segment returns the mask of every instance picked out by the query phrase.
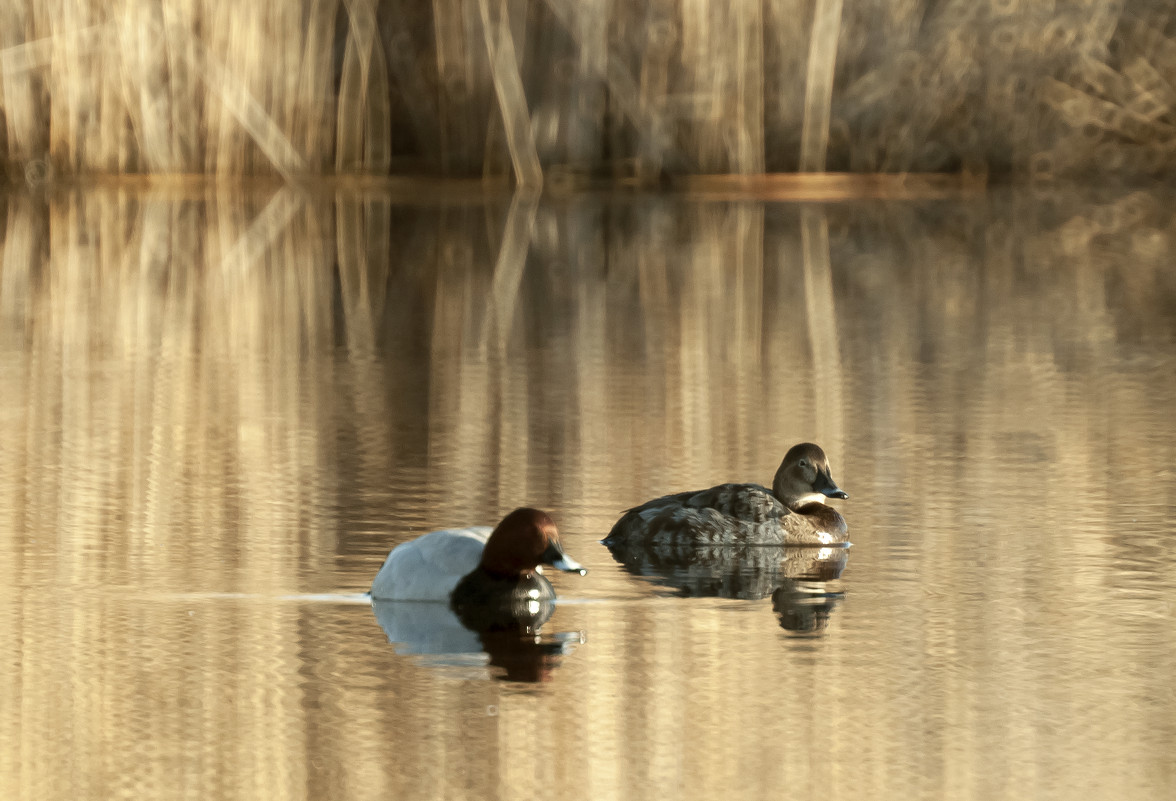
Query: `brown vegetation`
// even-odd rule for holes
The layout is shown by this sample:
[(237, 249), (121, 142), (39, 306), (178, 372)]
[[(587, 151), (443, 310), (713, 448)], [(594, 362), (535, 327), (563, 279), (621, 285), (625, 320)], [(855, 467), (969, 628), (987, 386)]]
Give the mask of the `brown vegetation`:
[(37, 183), (52, 175), (83, 173), (323, 174), (332, 172), (516, 179), (525, 184), (577, 185), (589, 179), (648, 184), (676, 175), (809, 171), (994, 173), (1019, 175), (1168, 174), (1176, 167), (1176, 36), (1170, 12), (1090, 0), (1054, 5), (1003, 0), (847, 4), (834, 0), (751, 0), (729, 3), (612, 3), (601, 0), (393, 0), (284, 0), (272, 3), (224, 3), (211, 0), (81, 0), (75, 3), (18, 0), (0, 9), (0, 151), (15, 174)]

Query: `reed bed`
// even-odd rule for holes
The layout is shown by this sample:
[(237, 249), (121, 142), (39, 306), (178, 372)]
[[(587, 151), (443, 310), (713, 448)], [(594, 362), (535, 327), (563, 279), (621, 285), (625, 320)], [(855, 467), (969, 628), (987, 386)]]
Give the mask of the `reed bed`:
[(1088, 0), (1046, 5), (1006, 0), (845, 4), (837, 0), (741, 0), (728, 4), (681, 0), (617, 3), (600, 0), (392, 0), (286, 0), (261, 4), (218, 3), (211, 0), (16, 0), (0, 9), (0, 151), (13, 179), (35, 183), (74, 173), (204, 173), (220, 175), (417, 174), (577, 186), (589, 179), (653, 185), (667, 176), (807, 171), (988, 173), (1013, 176), (1168, 175), (1176, 168), (1176, 18), (1166, 3), (1119, 4)]

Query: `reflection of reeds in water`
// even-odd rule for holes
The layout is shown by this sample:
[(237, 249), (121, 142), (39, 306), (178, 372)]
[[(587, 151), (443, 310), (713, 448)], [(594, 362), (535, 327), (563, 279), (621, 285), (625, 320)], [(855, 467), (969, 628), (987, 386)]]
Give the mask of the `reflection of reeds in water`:
[[(1100, 652), (1125, 648), (1170, 663), (1169, 640), (1145, 641), (1156, 591), (1131, 571), (1131, 546), (1154, 532), (1115, 529), (1136, 498), (1164, 498), (1176, 442), (1153, 425), (1172, 405), (1172, 377), (1152, 370), (1171, 343), (1170, 213), (1163, 197), (1137, 193), (1069, 207), (1045, 197), (958, 203), (817, 208), (695, 203), (669, 197), (539, 204), (533, 198), (417, 207), (377, 194), (331, 199), (289, 190), (178, 195), (114, 191), (9, 202), (0, 263), (0, 550), (1, 634), (22, 656), (0, 663), (2, 792), (68, 798), (77, 777), (143, 791), (179, 780), (222, 797), (341, 797), (360, 787), (379, 795), (463, 795), (491, 780), (511, 789), (577, 787), (576, 795), (644, 798), (669, 785), (701, 799), (755, 782), (757, 795), (819, 789), (824, 797), (948, 795), (995, 763), (1021, 787), (1045, 769), (1083, 776), (1083, 755), (1096, 746), (1125, 766), (1116, 793), (1149, 781), (1154, 745), (1133, 727), (1140, 710), (1123, 699), (1164, 696), (1154, 676), (1101, 676)], [(558, 700), (488, 685), (441, 686), (394, 659), (371, 619), (310, 602), (283, 607), (274, 594), (363, 586), (388, 546), (411, 527), (488, 520), (520, 502), (550, 507), (582, 560), (624, 507), (662, 492), (734, 479), (767, 480), (786, 446), (809, 436), (841, 442), (833, 456), (857, 547), (846, 581), (852, 606), (855, 571), (886, 563), (886, 548), (901, 552), (891, 596), (871, 598), (893, 625), (872, 640), (899, 671), (880, 677), (836, 635), (809, 651), (781, 651), (771, 609), (659, 603), (565, 606), (561, 627), (587, 629), (589, 642), (557, 670)], [(1098, 613), (1110, 580), (1125, 593), (1138, 626)], [(597, 569), (569, 594), (631, 592)], [(962, 775), (926, 779), (926, 750), (945, 754)], [(171, 599), (171, 592), (257, 591), (263, 599)], [(999, 707), (1015, 710), (999, 731), (977, 727)], [(1075, 643), (1072, 648), (1035, 651), (1035, 638)], [(1119, 552), (1125, 568), (1112, 576), (1097, 567)], [(855, 776), (835, 775), (828, 764), (861, 765)], [(886, 739), (846, 736), (879, 725)], [(764, 645), (732, 655), (731, 641)]]
[[(31, 432), (15, 455), (14, 471), (53, 479), (29, 487), (46, 495), (22, 502), (27, 523), (119, 537), (66, 549), (62, 562), (48, 558), (57, 546), (54, 536), (36, 536), (38, 564), (57, 563), (67, 583), (94, 584), (115, 564), (125, 566), (135, 586), (157, 575), (158, 559), (176, 560), (167, 580), (184, 589), (202, 586), (201, 570), (241, 570), (240, 580), (253, 587), (288, 582), (294, 560), (317, 562), (331, 538), (307, 533), (331, 495), (315, 465), (336, 443), (320, 441), (324, 405), (332, 395), (321, 375), (333, 373), (329, 357), (334, 338), (334, 230), (320, 226), (320, 214), (286, 189), (267, 199), (197, 198), (183, 200), (119, 193), (66, 196), (50, 205), (48, 226), (26, 223), (40, 218), (23, 200), (12, 204), (5, 253), (5, 364), (15, 391), (6, 401)], [(362, 289), (353, 294), (354, 270), (366, 267), (348, 243), (342, 243), (340, 276), (344, 309), (363, 307), (364, 313), (347, 317), (356, 358), (362, 359), (364, 335), (370, 340), (371, 296)], [(277, 537), (294, 547), (259, 547)], [(103, 561), (87, 558), (96, 549), (104, 553)]]
[(869, 172), (988, 170), (1050, 176), (1093, 172), (1168, 173), (1176, 162), (1176, 42), (1164, 10), (1086, 3), (1056, 8), (1003, 0), (849, 4), (837, 0), (761, 3), (444, 0), (428, 3), (323, 0), (227, 6), (206, 0), (49, 3), (24, 0), (0, 9), (0, 79), (8, 161), (40, 182), (48, 158), (59, 172), (241, 173), (409, 172), (575, 184), (589, 175), (650, 184), (664, 174), (743, 174), (830, 169)]
[[(206, 592), (282, 593), (333, 574), (340, 498), (368, 498), (388, 473), (386, 425), (369, 382), (383, 382), (371, 354), (387, 276), (388, 226), (365, 224), (364, 215), (387, 205), (355, 203), (310, 202), (286, 189), (268, 196), (240, 191), (184, 197), (116, 192), (62, 196), (43, 209), (21, 199), (8, 204), (0, 289), (0, 354), (5, 448), (0, 456), (6, 586), (36, 585), (3, 619), (7, 641), (19, 644), (19, 672), (5, 672), (4, 752), (50, 754), (44, 744), (62, 738), (51, 767), (24, 757), (21, 770), (5, 771), (6, 795), (107, 797), (122, 791), (147, 798), (174, 781), (214, 796), (296, 798), (305, 792), (307, 732), (294, 721), (303, 702), (287, 670), (301, 659), (298, 610), (220, 597), (210, 606)], [(365, 433), (353, 443), (339, 443), (331, 422), (343, 413)], [(324, 470), (347, 444), (352, 473)], [(337, 335), (347, 341), (349, 360), (338, 365), (332, 357)], [(231, 732), (232, 748), (219, 749), (208, 733)], [(260, 684), (226, 679), (243, 666)], [(346, 411), (337, 406), (339, 386), (347, 386)]]
[[(1169, 377), (1156, 374), (1157, 358), (1172, 338), (1173, 287), (1152, 250), (1170, 215), (1145, 194), (1113, 199), (1073, 216), (1058, 214), (1047, 198), (1020, 204), (985, 227), (979, 259), (975, 241), (936, 238), (909, 255), (913, 262), (936, 267), (906, 276), (896, 266), (893, 287), (868, 272), (881, 261), (900, 265), (902, 260), (870, 247), (839, 260), (883, 312), (882, 319), (853, 321), (882, 336), (873, 360), (861, 360), (853, 379), (889, 400), (869, 418), (871, 432), (855, 444), (855, 453), (879, 455), (877, 495), (902, 499), (915, 486), (920, 494), (912, 509), (893, 506), (891, 548), (911, 548), (909, 591), (886, 601), (919, 619), (941, 618), (953, 622), (919, 643), (927, 628), (878, 633), (926, 654), (927, 661), (953, 678), (941, 688), (951, 700), (986, 669), (1001, 677), (1002, 693), (977, 692), (971, 700), (979, 714), (1003, 706), (1037, 712), (1009, 720), (1001, 745), (984, 747), (979, 732), (952, 746), (950, 759), (966, 775), (976, 775), (990, 759), (1020, 761), (1011, 781), (1032, 782), (1034, 766), (1055, 742), (1035, 733), (1027, 717), (1047, 715), (1043, 705), (1086, 691), (1083, 679), (1071, 678), (1044, 689), (1035, 671), (1053, 657), (1036, 639), (1074, 641), (1074, 659), (1058, 672), (1099, 661), (1097, 654), (1157, 649), (1119, 619), (1098, 625), (1117, 579), (1093, 567), (1121, 555), (1138, 559), (1138, 547), (1159, 532), (1140, 531), (1133, 508), (1152, 492), (1166, 493), (1159, 478), (1143, 488), (1128, 477), (1171, 458), (1174, 441), (1141, 420), (1158, 421), (1174, 390)], [(1101, 722), (1079, 735), (1076, 720), (1060, 725), (1067, 752), (1094, 747), (1110, 736), (1139, 737), (1105, 698), (1087, 711)], [(969, 711), (930, 699), (927, 687), (895, 677), (883, 688), (887, 695), (937, 707), (951, 725), (965, 725)], [(971, 567), (930, 604), (923, 593), (927, 577), (956, 575), (961, 563)], [(1157, 584), (1134, 603), (1121, 605), (1119, 614), (1153, 615)], [(897, 708), (886, 722), (899, 732), (921, 725)], [(959, 660), (964, 653), (983, 660), (983, 669)], [(1123, 354), (1136, 352), (1137, 367), (1125, 369)], [(848, 341), (863, 341), (861, 330), (843, 333)], [(914, 293), (914, 302), (899, 302), (896, 293)]]

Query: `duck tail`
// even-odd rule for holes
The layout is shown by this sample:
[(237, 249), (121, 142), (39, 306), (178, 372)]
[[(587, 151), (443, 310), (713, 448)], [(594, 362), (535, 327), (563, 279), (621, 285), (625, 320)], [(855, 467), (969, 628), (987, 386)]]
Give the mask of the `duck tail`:
[(613, 527), (608, 535), (600, 542), (609, 547), (632, 543), (633, 535), (641, 533), (641, 527), (635, 524), (639, 519), (635, 509), (631, 509), (626, 511)]

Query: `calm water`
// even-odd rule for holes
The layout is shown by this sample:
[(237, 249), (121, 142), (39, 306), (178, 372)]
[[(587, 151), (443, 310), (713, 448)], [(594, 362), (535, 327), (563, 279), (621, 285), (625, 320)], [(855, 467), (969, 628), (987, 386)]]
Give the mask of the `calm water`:
[[(13, 799), (761, 798), (1168, 799), (1176, 796), (1176, 537), (1176, 282), (1172, 195), (1124, 190), (1093, 194), (998, 193), (958, 200), (848, 202), (823, 206), (706, 203), (671, 197), (411, 203), (388, 197), (109, 189), (0, 203), (0, 796)], [(538, 642), (482, 643), (441, 616), (378, 617), (362, 596), (389, 547), (435, 527), (491, 522), (523, 503), (549, 509), (588, 576), (555, 576), (561, 600)], [(676, 569), (651, 558), (622, 567), (599, 542), (623, 509), (655, 495), (733, 480), (767, 482), (788, 445), (808, 438), (828, 451), (855, 547), (845, 554), (712, 555)]]

